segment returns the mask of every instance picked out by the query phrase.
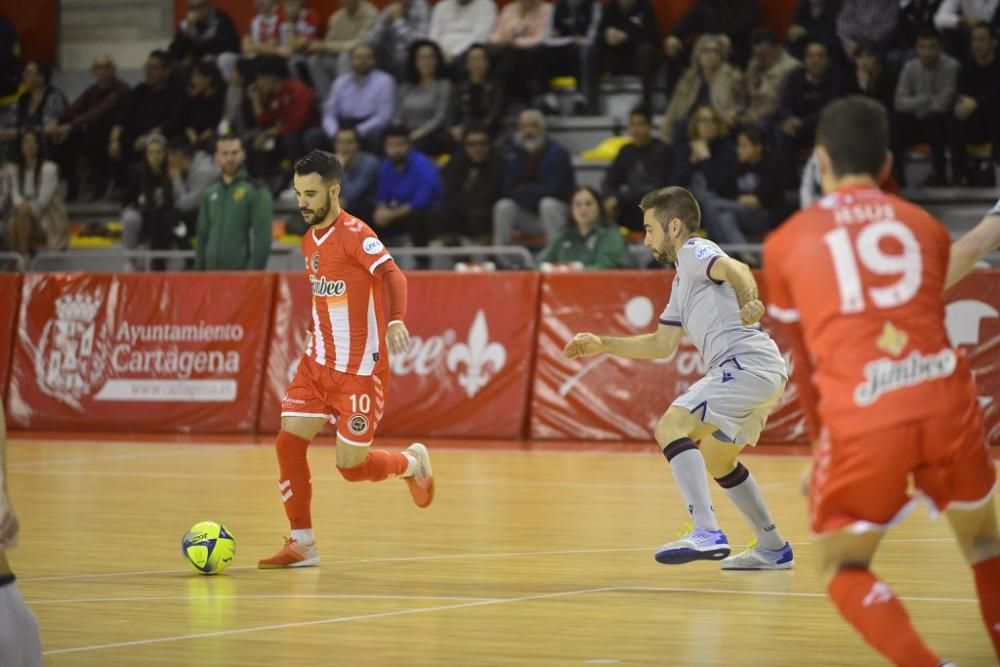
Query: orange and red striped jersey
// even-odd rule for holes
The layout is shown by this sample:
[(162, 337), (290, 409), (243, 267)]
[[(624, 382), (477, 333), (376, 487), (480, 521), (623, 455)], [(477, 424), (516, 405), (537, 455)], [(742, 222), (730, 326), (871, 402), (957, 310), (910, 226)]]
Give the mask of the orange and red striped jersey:
[(302, 249), (312, 292), (312, 317), (311, 338), (305, 353), (317, 363), (339, 372), (368, 376), (386, 371), (388, 358), (384, 340), (388, 323), (383, 307), (382, 281), (374, 276), (375, 269), (393, 259), (375, 233), (363, 222), (342, 210), (334, 224), (323, 230), (309, 229), (303, 237)]

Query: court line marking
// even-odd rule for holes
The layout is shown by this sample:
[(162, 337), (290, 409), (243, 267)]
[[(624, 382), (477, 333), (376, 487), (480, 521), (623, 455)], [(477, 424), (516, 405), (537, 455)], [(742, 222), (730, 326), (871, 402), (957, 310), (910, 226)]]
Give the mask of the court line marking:
[[(753, 596), (782, 597), (827, 598), (827, 594), (823, 593), (796, 592), (790, 591), (759, 591), (720, 589), (694, 588), (648, 587), (616, 587), (616, 590), (627, 592), (666, 592)], [(963, 603), (979, 603), (977, 598), (959, 598), (916, 596), (899, 596), (898, 599), (909, 602)]]
[(154, 644), (167, 642), (236, 635), (275, 630), (321, 625), (325, 625), (420, 614), (460, 609), (565, 597), (612, 590), (608, 588), (596, 588), (566, 591), (509, 598), (494, 599), (450, 605), (443, 605), (352, 616), (313, 620), (202, 633), (189, 634), (113, 643), (100, 644), (45, 651), (43, 655), (53, 655)]
[(317, 599), (321, 600), (332, 599), (359, 600), (439, 600), (462, 601), (496, 601), (506, 599), (493, 597), (414, 595), (385, 595), (361, 594), (357, 595), (341, 594), (248, 594), (244, 595), (193, 595), (130, 597), (86, 598), (46, 600), (25, 600), (31, 606), (58, 604), (134, 602), (149, 602), (160, 601), (165, 602), (178, 601), (185, 602), (195, 600), (252, 600), (256, 599), (307, 600)]
[[(398, 557), (358, 557), (339, 560), (323, 560), (325, 564), (338, 566), (388, 562), (411, 562), (474, 559), (503, 558), (619, 553), (655, 550), (659, 545), (651, 546), (624, 548), (584, 549), (515, 552), (488, 552)], [(189, 568), (91, 573), (25, 578), (17, 578), (18, 583), (33, 583), (77, 579), (184, 573), (192, 572)], [(946, 542), (951, 543), (955, 541), (953, 537), (930, 537), (926, 538), (885, 538), (882, 543)], [(230, 566), (227, 571), (258, 569), (253, 565)], [(790, 542), (791, 546), (798, 548), (812, 546), (812, 542)]]
[[(86, 463), (116, 460), (145, 459), (163, 457), (177, 457), (191, 455), (191, 450), (179, 451), (140, 452), (113, 454), (85, 457), (76, 457), (57, 459), (44, 459), (20, 462), (8, 462), (8, 470), (31, 472), (30, 468), (39, 466)], [(79, 471), (64, 471), (77, 474)]]

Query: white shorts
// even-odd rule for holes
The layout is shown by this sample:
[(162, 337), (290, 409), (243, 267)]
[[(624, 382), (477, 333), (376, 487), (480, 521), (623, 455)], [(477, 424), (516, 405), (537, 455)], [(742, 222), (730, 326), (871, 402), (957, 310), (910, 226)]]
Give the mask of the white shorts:
[(0, 665), (7, 667), (42, 667), (42, 652), (38, 624), (35, 616), (26, 605), (15, 583), (11, 581), (0, 586)]
[(707, 375), (693, 385), (673, 402), (671, 407), (681, 407), (698, 416), (703, 423), (714, 426), (717, 430), (713, 435), (719, 440), (739, 445), (755, 445), (766, 424), (768, 416), (785, 389), (786, 379), (783, 375), (773, 372), (747, 370), (730, 365), (711, 368)]

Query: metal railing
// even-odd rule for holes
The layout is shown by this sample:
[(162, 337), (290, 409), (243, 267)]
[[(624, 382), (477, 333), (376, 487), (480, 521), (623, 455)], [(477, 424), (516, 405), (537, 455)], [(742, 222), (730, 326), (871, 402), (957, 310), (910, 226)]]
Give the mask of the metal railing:
[(425, 257), (431, 259), (471, 257), (477, 262), (487, 257), (499, 258), (512, 258), (517, 260), (520, 267), (530, 269), (534, 267), (532, 254), (526, 248), (519, 246), (479, 246), (472, 245), (468, 246), (444, 246), (412, 247), (408, 246), (389, 248), (389, 252), (397, 259)]
[(25, 268), (25, 260), (21, 254), (12, 252), (4, 252), (0, 251), (0, 271), (24, 272)]

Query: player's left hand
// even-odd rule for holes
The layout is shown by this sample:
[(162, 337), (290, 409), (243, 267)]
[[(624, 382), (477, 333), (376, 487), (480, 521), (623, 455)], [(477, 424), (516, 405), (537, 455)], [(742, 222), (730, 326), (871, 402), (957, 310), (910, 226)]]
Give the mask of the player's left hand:
[(404, 352), (409, 346), (410, 340), (410, 336), (407, 328), (402, 321), (395, 321), (388, 324), (387, 337), (387, 346), (391, 354), (398, 354)]
[(748, 302), (741, 308), (740, 315), (742, 324), (747, 326), (755, 324), (761, 319), (765, 311), (764, 304), (759, 300), (753, 300)]

